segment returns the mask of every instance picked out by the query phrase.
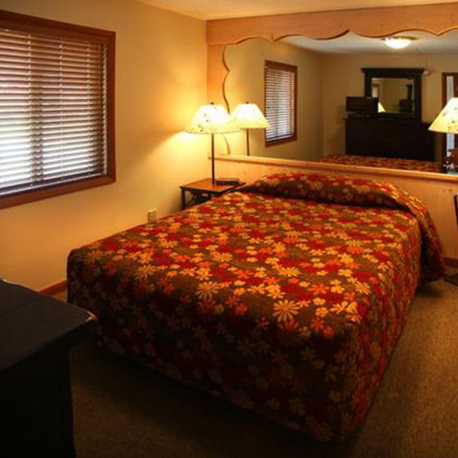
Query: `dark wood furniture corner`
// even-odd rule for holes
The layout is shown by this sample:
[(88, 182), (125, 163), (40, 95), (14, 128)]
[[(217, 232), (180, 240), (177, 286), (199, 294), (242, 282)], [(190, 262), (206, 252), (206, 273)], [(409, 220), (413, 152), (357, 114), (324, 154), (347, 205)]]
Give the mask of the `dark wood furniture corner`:
[[(232, 185), (219, 185), (212, 182), (212, 179), (208, 178), (208, 179), (201, 180), (180, 186), (181, 192), (181, 209), (183, 210), (191, 206), (206, 202), (207, 201), (214, 197), (218, 197), (245, 184), (243, 181), (238, 184)], [(187, 202), (187, 193), (191, 193), (191, 200)]]
[(352, 116), (345, 119), (345, 153), (351, 155), (409, 159), (416, 160), (435, 161), (435, 140), (434, 133), (428, 130), (430, 124), (418, 122), (413, 120), (399, 118)]
[(96, 318), (86, 311), (20, 286), (8, 283), (0, 279), (0, 456), (11, 458), (22, 457), (74, 458), (73, 421), (69, 364), (69, 349), (91, 333), (96, 331)]

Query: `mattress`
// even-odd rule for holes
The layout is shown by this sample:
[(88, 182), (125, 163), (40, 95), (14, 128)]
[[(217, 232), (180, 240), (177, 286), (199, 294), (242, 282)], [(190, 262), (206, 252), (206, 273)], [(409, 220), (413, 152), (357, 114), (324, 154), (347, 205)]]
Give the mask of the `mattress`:
[(195, 386), (323, 441), (342, 439), (359, 425), (367, 412), (406, 320), (409, 307), (421, 278), (438, 279), (444, 272), (439, 242), (428, 213), (419, 201), (391, 185), (330, 175), (276, 174), (234, 192), (155, 222), (131, 229), (71, 251), (68, 261), (68, 300), (98, 315), (100, 340), (113, 351), (135, 359), (175, 379)]

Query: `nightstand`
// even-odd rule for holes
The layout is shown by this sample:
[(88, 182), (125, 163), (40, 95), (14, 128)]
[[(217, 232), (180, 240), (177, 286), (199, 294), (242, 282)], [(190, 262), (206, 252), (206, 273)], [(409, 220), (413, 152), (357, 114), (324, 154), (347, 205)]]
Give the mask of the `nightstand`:
[[(181, 192), (181, 209), (183, 210), (191, 206), (205, 202), (211, 199), (211, 198), (220, 196), (227, 192), (231, 191), (245, 184), (244, 182), (234, 185), (219, 185), (212, 182), (212, 179), (208, 178), (208, 179), (201, 180), (180, 186)], [(191, 194), (191, 199), (187, 202), (187, 193)]]

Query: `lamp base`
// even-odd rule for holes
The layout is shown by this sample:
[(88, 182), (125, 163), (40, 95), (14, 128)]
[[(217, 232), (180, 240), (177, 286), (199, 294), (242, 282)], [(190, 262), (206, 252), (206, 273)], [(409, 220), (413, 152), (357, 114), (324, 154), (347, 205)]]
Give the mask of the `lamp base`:
[(455, 274), (448, 276), (445, 277), (445, 281), (446, 281), (455, 285), (456, 286), (458, 286), (458, 273), (456, 274)]

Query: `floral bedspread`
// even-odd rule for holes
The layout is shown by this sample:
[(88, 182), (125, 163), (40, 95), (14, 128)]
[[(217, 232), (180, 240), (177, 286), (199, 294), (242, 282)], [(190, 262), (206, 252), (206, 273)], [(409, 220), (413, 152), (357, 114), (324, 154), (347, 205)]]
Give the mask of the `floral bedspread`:
[(356, 428), (367, 412), (404, 324), (422, 271), (431, 278), (443, 276), (443, 263), (435, 230), (425, 209), (418, 200), (389, 185), (328, 175), (277, 174), (234, 192), (153, 223), (137, 227), (72, 251), (68, 261), (69, 301), (94, 312), (99, 318), (101, 340), (112, 350), (136, 359), (176, 379), (195, 385), (232, 402), (325, 441), (340, 439)]
[(397, 158), (390, 158), (371, 156), (364, 156), (341, 154), (334, 154), (325, 156), (319, 160), (319, 162), (334, 163), (348, 165), (376, 167), (381, 168), (379, 167), (395, 169), (430, 172), (439, 173), (444, 173), (444, 171), (441, 164), (437, 162)]

